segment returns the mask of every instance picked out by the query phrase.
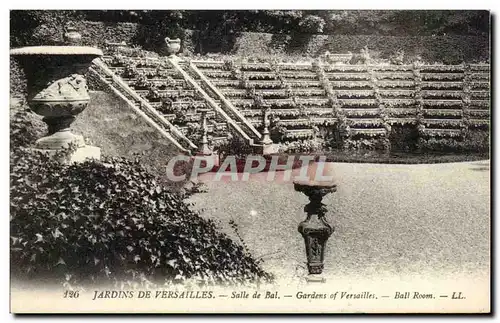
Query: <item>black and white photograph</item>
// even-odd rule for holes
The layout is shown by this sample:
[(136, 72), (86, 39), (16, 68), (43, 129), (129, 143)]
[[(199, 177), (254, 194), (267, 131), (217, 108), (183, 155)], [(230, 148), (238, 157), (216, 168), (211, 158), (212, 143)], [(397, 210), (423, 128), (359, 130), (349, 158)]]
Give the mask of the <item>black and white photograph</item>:
[(9, 230), (10, 312), (15, 314), (38, 313), (219, 313), (362, 314), (461, 313), (487, 314), (491, 312), (491, 179), (490, 175), (492, 107), (491, 28), (492, 14), (489, 8), (471, 10), (211, 9), (111, 9), (107, 10), (49, 10), (13, 9), (9, 11)]

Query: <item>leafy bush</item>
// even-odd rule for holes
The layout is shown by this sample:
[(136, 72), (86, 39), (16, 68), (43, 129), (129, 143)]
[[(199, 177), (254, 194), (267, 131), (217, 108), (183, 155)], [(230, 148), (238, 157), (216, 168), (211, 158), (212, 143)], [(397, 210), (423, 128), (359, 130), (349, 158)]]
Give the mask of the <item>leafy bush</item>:
[(489, 154), (490, 146), (490, 133), (486, 130), (475, 130), (473, 131), (468, 131), (467, 134), (463, 140), (459, 140), (452, 138), (428, 138), (430, 139), (419, 138), (418, 147), (421, 152), (433, 151), (446, 152)]
[(10, 108), (10, 145), (11, 149), (19, 147), (26, 147), (32, 145), (35, 141), (43, 136), (47, 134), (47, 125), (42, 121), (40, 116), (38, 116), (25, 105)]
[(318, 16), (314, 15), (308, 15), (301, 19), (299, 23), (299, 27), (302, 32), (309, 33), (322, 33), (325, 25), (325, 23), (324, 19)]
[(10, 95), (13, 96), (22, 97), (26, 95), (26, 79), (23, 71), (15, 60), (11, 58), (10, 61)]
[(415, 151), (418, 140), (418, 131), (415, 126), (409, 125), (393, 125), (390, 133), (391, 149), (394, 151), (401, 151), (408, 152)]
[(145, 284), (153, 284), (194, 278), (206, 283), (236, 283), (272, 279), (245, 250), (223, 234), (218, 232), (213, 222), (202, 218), (191, 210), (179, 194), (170, 193), (136, 160), (104, 157), (102, 161), (91, 161), (70, 165), (63, 165), (44, 155), (22, 148), (11, 149), (11, 170), (10, 174), (11, 196), (10, 206), (11, 260), (12, 272), (21, 279), (43, 279), (76, 285), (129, 282)]

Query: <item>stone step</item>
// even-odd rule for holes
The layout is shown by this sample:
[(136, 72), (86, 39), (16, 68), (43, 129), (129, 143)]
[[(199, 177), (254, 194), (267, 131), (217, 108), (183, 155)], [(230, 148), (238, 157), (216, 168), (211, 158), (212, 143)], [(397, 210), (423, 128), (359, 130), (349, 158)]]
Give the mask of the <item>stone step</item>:
[[(174, 97), (172, 96), (181, 97), (192, 97), (196, 95), (196, 92), (193, 90), (188, 90), (184, 89), (178, 90), (171, 89), (173, 90), (156, 90), (159, 94), (164, 95), (168, 97)], [(147, 94), (151, 91), (147, 90), (135, 90), (136, 93), (142, 96), (149, 95)]]
[(278, 125), (287, 126), (312, 125), (333, 124), (338, 120), (336, 118), (328, 117), (314, 117), (312, 118), (303, 118), (291, 119), (279, 120), (277, 123)]
[[(192, 101), (176, 101), (172, 102), (172, 107), (178, 107), (183, 109), (190, 108), (205, 108), (207, 104), (203, 101), (199, 100), (194, 100)], [(152, 106), (157, 109), (162, 107), (162, 102), (149, 102), (151, 106)]]
[[(189, 86), (185, 80), (180, 78), (148, 78), (147, 81), (155, 85), (159, 86), (168, 84), (169, 86), (176, 87), (189, 87)], [(132, 85), (137, 82), (137, 78), (123, 78), (121, 79), (129, 85)]]
[(386, 113), (391, 116), (412, 116), (416, 115), (417, 111), (417, 109), (412, 107), (411, 108), (405, 107), (396, 107), (394, 108), (386, 108)]
[(383, 120), (379, 118), (348, 118), (348, 122), (350, 126), (355, 128), (362, 127), (381, 127), (383, 124)]
[(343, 113), (348, 117), (353, 116), (365, 116), (367, 117), (372, 116), (379, 115), (379, 109), (377, 108), (367, 108), (369, 109), (363, 108), (342, 108)]
[(433, 82), (424, 81), (421, 85), (422, 89), (437, 89), (435, 90), (444, 89), (462, 89), (463, 87), (463, 82), (448, 82), (444, 81), (438, 82)]
[(311, 129), (287, 129), (287, 130), (284, 136), (285, 138), (294, 139), (301, 139), (314, 137), (314, 131)]
[(463, 123), (462, 119), (429, 119), (425, 118), (421, 121), (426, 127), (433, 128), (440, 128), (459, 127)]
[(385, 128), (352, 128), (351, 126), (350, 130), (350, 134), (353, 135), (365, 135), (373, 137), (386, 135), (387, 131), (386, 132)]
[(469, 122), (474, 125), (478, 126), (482, 126), (487, 125), (489, 126), (491, 122), (490, 121), (489, 119), (469, 119)]
[(237, 87), (240, 85), (240, 81), (239, 80), (227, 79), (210, 79), (210, 82), (215, 86), (220, 87), (218, 88), (227, 87)]
[(172, 120), (176, 119), (176, 115), (174, 114), (163, 114), (163, 117), (169, 121), (174, 121)]
[(461, 107), (463, 103), (462, 100), (448, 100), (444, 99), (436, 100), (438, 99), (433, 100), (427, 99), (423, 99), (422, 102), (424, 107)]
[(372, 76), (368, 73), (337, 73), (325, 72), (326, 77), (331, 81), (353, 81), (357, 80), (362, 81), (370, 81)]
[(462, 109), (424, 109), (424, 115), (427, 116), (462, 116), (463, 112)]
[(242, 74), (250, 80), (276, 80), (277, 78), (277, 76), (275, 72), (273, 71), (270, 72), (262, 71), (257, 72), (253, 71), (246, 71)]
[(459, 137), (463, 135), (462, 131), (459, 129), (442, 129), (430, 128), (426, 128), (422, 130), (423, 135), (427, 137), (431, 137), (435, 136), (440, 137)]
[(467, 112), (470, 117), (473, 118), (478, 118), (476, 119), (485, 118), (489, 118), (490, 116), (490, 110), (468, 110)]
[(389, 117), (387, 122), (392, 125), (397, 124), (405, 124), (403, 125), (410, 124), (414, 125), (418, 122), (417, 121), (415, 117), (406, 117), (408, 118), (402, 117), (391, 117), (390, 119)]
[(425, 81), (439, 81), (437, 82), (444, 81), (452, 81), (461, 80), (464, 78), (464, 74), (460, 73), (427, 73), (423, 72), (425, 73), (421, 73), (422, 80)]

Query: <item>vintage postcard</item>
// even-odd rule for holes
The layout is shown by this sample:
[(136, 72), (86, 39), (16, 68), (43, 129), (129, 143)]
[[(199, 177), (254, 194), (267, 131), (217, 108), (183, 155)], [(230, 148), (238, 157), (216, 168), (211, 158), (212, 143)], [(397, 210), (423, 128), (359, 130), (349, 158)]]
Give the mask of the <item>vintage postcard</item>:
[(490, 129), (491, 125), (490, 11), (484, 10), (10, 10), (10, 312), (14, 313), (491, 313)]

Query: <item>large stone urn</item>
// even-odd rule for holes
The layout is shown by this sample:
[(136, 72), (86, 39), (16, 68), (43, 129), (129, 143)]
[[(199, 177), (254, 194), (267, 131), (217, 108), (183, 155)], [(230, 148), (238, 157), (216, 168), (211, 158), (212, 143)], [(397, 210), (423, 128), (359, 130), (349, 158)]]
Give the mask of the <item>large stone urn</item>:
[(180, 50), (181, 46), (181, 41), (179, 38), (173, 39), (171, 39), (168, 37), (165, 38), (166, 48), (167, 54), (170, 56), (176, 55)]
[(334, 231), (333, 226), (328, 223), (325, 216), (327, 212), (326, 206), (322, 202), (323, 197), (330, 193), (336, 192), (337, 186), (333, 179), (333, 163), (321, 162), (312, 162), (307, 166), (307, 178), (294, 181), (294, 187), (296, 191), (304, 193), (308, 197), (310, 202), (303, 208), (307, 215), (306, 219), (299, 224), (298, 229), (304, 240), (305, 244), (308, 271), (310, 275), (305, 279), (309, 282), (324, 282), (325, 280), (321, 275), (324, 268), (324, 258), (327, 241)]
[(27, 96), (28, 104), (33, 111), (43, 117), (43, 121), (48, 125), (48, 135), (37, 140), (34, 147), (52, 154), (68, 147), (69, 161), (79, 161), (89, 158), (100, 158), (100, 148), (86, 145), (83, 137), (72, 133), (70, 127), (76, 116), (86, 108), (90, 99), (86, 80), (84, 76), (90, 66), (93, 59), (103, 55), (102, 51), (96, 48), (79, 46), (38, 46), (13, 49), (9, 53), (17, 59), (24, 70), (27, 80)]

